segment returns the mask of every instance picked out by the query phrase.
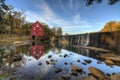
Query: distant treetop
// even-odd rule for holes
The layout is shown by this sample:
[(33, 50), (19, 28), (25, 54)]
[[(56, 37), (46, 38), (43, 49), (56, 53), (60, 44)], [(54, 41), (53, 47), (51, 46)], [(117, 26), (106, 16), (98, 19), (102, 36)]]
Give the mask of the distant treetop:
[[(102, 3), (103, 0), (85, 0), (86, 2), (86, 6), (89, 6), (93, 4), (94, 3)], [(108, 0), (108, 4), (112, 5), (120, 1), (120, 0)]]
[(111, 22), (106, 23), (101, 31), (102, 32), (107, 32), (116, 31), (120, 30), (120, 22), (116, 21), (109, 21)]

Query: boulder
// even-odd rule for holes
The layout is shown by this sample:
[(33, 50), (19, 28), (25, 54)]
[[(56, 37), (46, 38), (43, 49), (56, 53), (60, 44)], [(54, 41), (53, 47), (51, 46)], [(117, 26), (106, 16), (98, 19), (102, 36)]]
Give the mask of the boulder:
[(51, 64), (54, 65), (56, 64), (56, 61), (55, 60), (51, 60)]
[(120, 62), (120, 56), (115, 56), (117, 57), (105, 57), (105, 59), (112, 59), (110, 60), (115, 61)]
[(40, 63), (39, 61), (38, 65), (42, 65), (41, 61)]
[(48, 58), (51, 58), (52, 56), (53, 55), (48, 55)]
[(78, 62), (80, 62), (79, 58), (77, 61)]
[(82, 63), (83, 65), (87, 65), (87, 63), (83, 62)]
[(72, 75), (77, 76), (78, 76), (78, 72), (76, 71), (72, 71)]
[(49, 65), (51, 63), (48, 61), (46, 61), (46, 64)]
[(93, 61), (89, 60), (83, 60), (87, 63), (91, 63)]
[(70, 80), (71, 78), (72, 77), (68, 74), (66, 74), (62, 76), (62, 79), (66, 80)]
[(72, 71), (82, 72), (82, 68), (79, 67), (75, 65), (72, 65)]
[(97, 61), (97, 64), (102, 64), (102, 61)]
[(69, 63), (65, 62), (63, 63), (66, 65)]
[(110, 80), (120, 80), (120, 74), (114, 74), (110, 76)]
[(89, 75), (88, 80), (97, 80), (93, 75)]
[(106, 77), (104, 73), (98, 69), (93, 67), (89, 67), (88, 69), (92, 75), (96, 76), (97, 77), (101, 80), (106, 80)]
[(66, 54), (64, 54), (64, 58), (65, 58), (69, 55)]
[(114, 65), (114, 62), (112, 60), (108, 59), (107, 60), (106, 58), (105, 63), (109, 65)]
[(55, 73), (58, 73), (62, 71), (62, 69), (60, 68), (56, 68)]

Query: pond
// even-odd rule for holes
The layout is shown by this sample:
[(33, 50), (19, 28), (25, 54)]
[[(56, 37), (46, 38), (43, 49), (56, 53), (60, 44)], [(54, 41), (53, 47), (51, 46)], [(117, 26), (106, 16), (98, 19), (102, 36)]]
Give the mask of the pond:
[[(99, 73), (104, 76), (105, 75), (106, 77), (110, 76), (114, 74), (120, 74), (120, 67), (117, 63), (117, 65), (109, 65), (104, 62), (104, 59), (102, 59), (98, 57), (99, 55), (105, 53), (106, 55), (106, 52), (103, 52), (97, 51), (81, 48), (80, 47), (78, 48), (67, 46), (69, 47), (59, 46), (57, 45), (55, 46), (48, 43), (46, 44), (38, 44), (30, 45), (32, 44), (17, 46), (8, 46), (0, 48), (0, 80), (89, 80), (90, 78), (91, 72), (90, 68), (92, 68), (99, 71), (96, 71), (97, 72)], [(98, 79), (100, 77), (96, 75), (94, 77)], [(93, 75), (95, 72), (95, 71), (93, 73), (92, 71)], [(102, 74), (101, 73), (102, 72)]]

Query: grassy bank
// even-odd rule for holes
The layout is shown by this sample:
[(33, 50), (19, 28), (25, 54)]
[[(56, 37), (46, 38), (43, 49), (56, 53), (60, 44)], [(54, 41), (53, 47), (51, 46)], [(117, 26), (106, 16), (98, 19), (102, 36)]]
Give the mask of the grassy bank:
[(0, 44), (11, 44), (16, 43), (22, 41), (29, 41), (30, 40), (30, 36), (24, 36), (14, 35), (10, 36), (6, 34), (5, 34), (1, 36), (0, 37)]

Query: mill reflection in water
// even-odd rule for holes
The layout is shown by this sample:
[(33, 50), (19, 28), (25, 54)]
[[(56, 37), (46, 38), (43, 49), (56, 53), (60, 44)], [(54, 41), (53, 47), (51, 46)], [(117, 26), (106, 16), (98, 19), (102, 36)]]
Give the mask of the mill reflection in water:
[[(86, 80), (91, 78), (91, 73), (95, 75), (94, 73), (96, 72), (100, 74), (95, 76), (98, 76), (94, 78), (100, 79), (98, 78), (103, 79), (103, 80), (107, 78), (107, 76), (110, 76), (116, 73), (119, 74), (120, 74), (120, 66), (118, 65), (106, 65), (103, 60), (97, 57), (98, 56), (104, 52), (94, 51), (92, 51), (88, 49), (79, 48), (67, 47), (54, 47), (48, 44), (35, 44), (33, 45), (26, 45), (17, 47), (9, 51), (16, 52), (18, 53), (10, 53), (12, 54), (11, 56), (8, 52), (4, 52), (7, 50), (5, 49), (3, 49), (4, 54), (7, 56), (12, 57), (14, 56), (13, 61), (10, 65), (12, 65), (12, 68), (17, 68), (17, 72), (13, 75), (17, 76), (16, 79), (19, 80), (61, 80), (59, 79), (66, 80), (78, 80), (76, 79), (82, 80)], [(9, 61), (10, 58), (4, 57), (5, 59)], [(15, 66), (17, 62), (20, 65)], [(14, 61), (15, 59), (19, 59), (19, 60)], [(91, 70), (94, 70), (94, 72), (91, 72)], [(10, 62), (5, 62), (8, 64)], [(20, 55), (20, 59), (19, 58)], [(101, 78), (100, 77), (101, 75)]]

